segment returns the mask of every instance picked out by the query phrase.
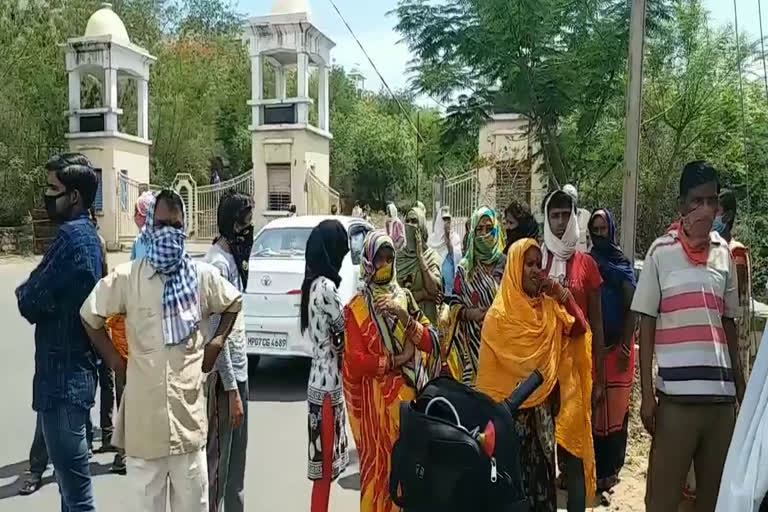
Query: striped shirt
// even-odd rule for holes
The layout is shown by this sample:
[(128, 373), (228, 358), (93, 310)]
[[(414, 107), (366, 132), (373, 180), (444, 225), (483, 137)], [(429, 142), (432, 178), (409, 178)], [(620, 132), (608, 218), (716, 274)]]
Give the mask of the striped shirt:
[(659, 369), (656, 384), (657, 390), (664, 395), (687, 401), (732, 401), (735, 397), (734, 375), (722, 321), (722, 317), (733, 318), (739, 316), (739, 301), (736, 268), (727, 244), (717, 233), (712, 232), (707, 265), (695, 265), (687, 258), (676, 231), (671, 231), (653, 243), (647, 254), (632, 304), (633, 311), (656, 318), (655, 353)]

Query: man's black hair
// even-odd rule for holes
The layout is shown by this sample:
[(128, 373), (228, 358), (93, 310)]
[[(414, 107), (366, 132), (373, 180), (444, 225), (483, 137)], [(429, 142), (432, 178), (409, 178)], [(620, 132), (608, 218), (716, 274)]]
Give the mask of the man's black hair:
[(295, 204), (291, 204), (289, 208), (289, 212), (291, 213), (295, 213), (297, 212), (297, 208)]
[(247, 214), (253, 210), (253, 200), (247, 195), (230, 190), (222, 196), (217, 211), (217, 221), (219, 233), (225, 237), (234, 236), (235, 232), (234, 227), (236, 222), (243, 225)]
[(71, 152), (53, 156), (45, 165), (45, 170), (55, 172), (56, 178), (64, 185), (67, 192), (77, 190), (80, 196), (83, 210), (88, 210), (92, 207), (96, 194), (98, 186), (98, 178), (89, 159), (80, 153)]
[(715, 183), (718, 191), (720, 190), (720, 185), (717, 170), (708, 162), (701, 160), (690, 162), (684, 166), (680, 179), (679, 192), (680, 199), (684, 200), (691, 189), (709, 183)]
[(737, 199), (735, 193), (731, 189), (722, 189), (719, 195), (719, 203), (722, 208), (724, 212), (733, 212), (735, 217), (737, 210)]
[(533, 219), (533, 216), (527, 204), (523, 202), (516, 199), (512, 199), (509, 205), (505, 208), (504, 212), (505, 216), (511, 215), (513, 217), (519, 222), (525, 221), (526, 220)]
[(156, 205), (162, 201), (166, 203), (172, 210), (182, 212), (180, 213), (184, 214), (184, 206), (183, 201), (180, 195), (176, 192), (170, 189), (163, 189), (156, 197)]
[(542, 211), (544, 211), (545, 217), (549, 212), (549, 208), (555, 207), (556, 208), (568, 208), (572, 210), (574, 209), (574, 202), (573, 197), (561, 190), (555, 190), (546, 197), (542, 206)]

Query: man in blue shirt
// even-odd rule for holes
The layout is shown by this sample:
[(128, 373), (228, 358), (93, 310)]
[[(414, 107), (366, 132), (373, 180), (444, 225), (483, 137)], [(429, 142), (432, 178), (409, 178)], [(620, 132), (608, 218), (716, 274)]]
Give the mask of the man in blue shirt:
[(90, 512), (95, 510), (88, 461), (88, 447), (86, 437), (86, 421), (94, 402), (96, 383), (96, 357), (80, 319), (79, 308), (102, 275), (102, 251), (98, 235), (88, 213), (96, 194), (98, 179), (88, 159), (79, 153), (66, 153), (50, 159), (45, 166), (48, 174), (44, 201), (49, 218), (60, 225), (55, 238), (38, 266), (16, 291), (19, 310), (22, 316), (35, 326), (35, 372), (33, 384), (33, 408), (39, 415), (44, 437), (60, 488), (62, 512)]

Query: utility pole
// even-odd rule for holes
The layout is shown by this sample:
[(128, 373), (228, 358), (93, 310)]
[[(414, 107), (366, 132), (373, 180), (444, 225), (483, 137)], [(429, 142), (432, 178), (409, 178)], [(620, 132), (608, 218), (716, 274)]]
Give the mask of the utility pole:
[(416, 145), (416, 198), (418, 202), (420, 199), (420, 159), (419, 161), (420, 153), (420, 111), (417, 111), (417, 122)]
[(643, 58), (645, 34), (646, 0), (632, 0), (631, 11), (628, 66), (629, 72), (626, 99), (626, 134), (624, 158), (624, 178), (621, 225), (621, 247), (627, 258), (634, 262), (637, 216), (637, 202), (640, 138), (642, 102)]

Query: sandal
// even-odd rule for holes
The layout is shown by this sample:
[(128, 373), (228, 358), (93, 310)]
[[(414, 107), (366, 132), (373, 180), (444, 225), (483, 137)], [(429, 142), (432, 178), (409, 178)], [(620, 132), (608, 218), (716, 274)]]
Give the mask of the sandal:
[(39, 490), (42, 485), (42, 478), (38, 476), (37, 477), (33, 476), (26, 480), (23, 485), (19, 491), (19, 495), (26, 496), (33, 494)]

